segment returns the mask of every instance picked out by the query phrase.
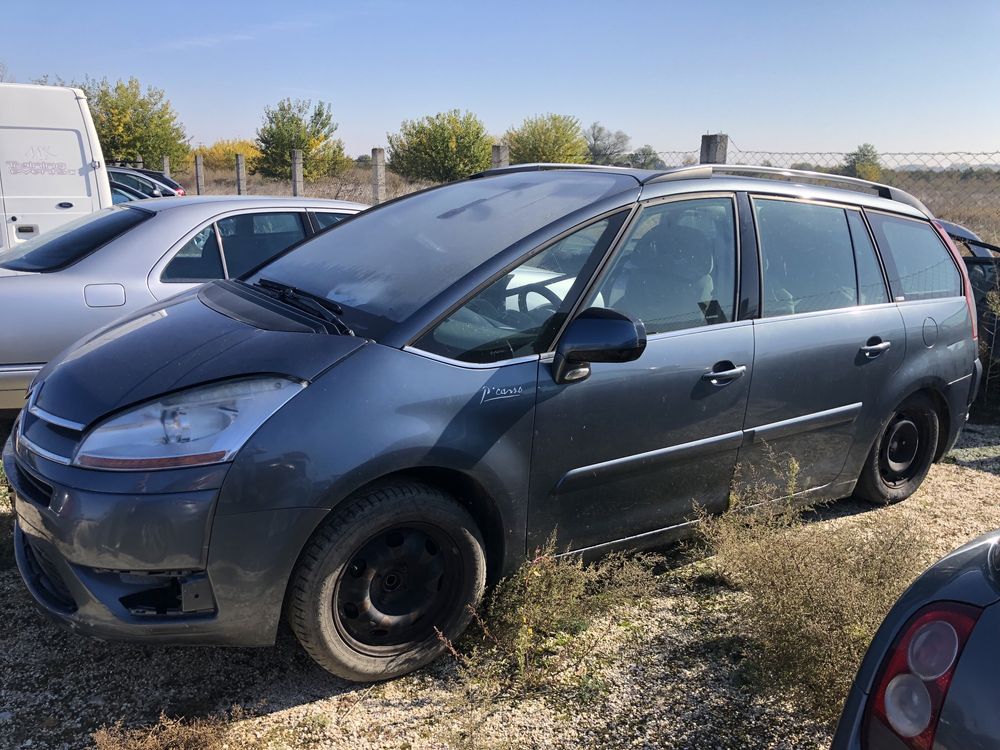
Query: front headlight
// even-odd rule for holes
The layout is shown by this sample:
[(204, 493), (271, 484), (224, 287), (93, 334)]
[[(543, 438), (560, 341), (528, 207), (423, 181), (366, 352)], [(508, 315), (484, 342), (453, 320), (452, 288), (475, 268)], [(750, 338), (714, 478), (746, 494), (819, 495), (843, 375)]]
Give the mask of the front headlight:
[(73, 459), (73, 464), (81, 467), (118, 470), (145, 470), (213, 464), (230, 460), (262, 423), (304, 387), (304, 383), (274, 376), (227, 381), (194, 388), (139, 406), (99, 424), (85, 436)]

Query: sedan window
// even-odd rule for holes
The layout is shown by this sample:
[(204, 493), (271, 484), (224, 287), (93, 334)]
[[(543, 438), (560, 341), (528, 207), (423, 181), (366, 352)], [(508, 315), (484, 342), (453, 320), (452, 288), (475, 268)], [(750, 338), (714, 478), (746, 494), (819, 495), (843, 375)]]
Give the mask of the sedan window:
[(301, 214), (297, 212), (270, 212), (238, 215), (219, 220), (218, 227), (222, 240), (227, 270), (231, 278), (237, 278), (269, 261), (293, 244), (306, 238)]
[(451, 314), (414, 344), (417, 348), (452, 359), (473, 363), (493, 363), (544, 351), (624, 221), (625, 213), (620, 213), (590, 225), (562, 239), (504, 275)]
[(349, 216), (350, 214), (327, 212), (315, 212), (313, 215), (321, 231), (338, 223)]
[(161, 281), (169, 283), (182, 283), (201, 282), (224, 278), (224, 273), (214, 223), (202, 229), (180, 249), (161, 274)]

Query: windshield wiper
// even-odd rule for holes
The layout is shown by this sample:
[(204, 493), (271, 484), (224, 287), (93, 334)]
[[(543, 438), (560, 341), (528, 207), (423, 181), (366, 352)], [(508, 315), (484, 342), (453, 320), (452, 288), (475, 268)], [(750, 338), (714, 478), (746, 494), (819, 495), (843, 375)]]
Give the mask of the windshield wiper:
[(333, 325), (338, 332), (344, 335), (355, 336), (354, 331), (342, 320), (343, 309), (340, 304), (323, 296), (314, 294), (287, 284), (261, 277), (252, 286), (256, 287), (285, 303)]

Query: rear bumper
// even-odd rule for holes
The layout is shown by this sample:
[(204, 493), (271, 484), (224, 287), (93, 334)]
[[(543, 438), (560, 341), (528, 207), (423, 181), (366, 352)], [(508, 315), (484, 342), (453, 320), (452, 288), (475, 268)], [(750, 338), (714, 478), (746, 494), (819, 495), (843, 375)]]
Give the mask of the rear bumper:
[(0, 416), (4, 412), (15, 412), (23, 407), (28, 387), (43, 365), (39, 364), (27, 364), (23, 365), (0, 365)]
[[(322, 509), (286, 509), (215, 517), (215, 505), (225, 473), (218, 466), (197, 472), (182, 470), (167, 492), (122, 491), (122, 475), (64, 468), (46, 473), (44, 462), (20, 460), (9, 441), (3, 450), (3, 464), (15, 496), (15, 558), (20, 574), (40, 609), (58, 623), (84, 635), (110, 640), (252, 646), (273, 644), (280, 617), (286, 585), (301, 548), (326, 511)], [(79, 473), (85, 489), (76, 488), (70, 478)], [(94, 485), (104, 481), (116, 491), (102, 491)]]

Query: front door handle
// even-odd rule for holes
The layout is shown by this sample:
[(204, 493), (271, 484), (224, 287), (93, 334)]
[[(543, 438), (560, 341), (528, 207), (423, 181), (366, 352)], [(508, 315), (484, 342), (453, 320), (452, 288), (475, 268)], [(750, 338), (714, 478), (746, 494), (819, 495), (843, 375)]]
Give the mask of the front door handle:
[(891, 341), (884, 341), (877, 337), (872, 337), (859, 349), (867, 358), (872, 359), (880, 355), (891, 347)]
[(735, 366), (730, 362), (720, 362), (715, 365), (712, 370), (702, 375), (701, 380), (710, 382), (713, 385), (721, 386), (726, 385), (740, 378), (745, 374), (747, 369), (746, 365)]

